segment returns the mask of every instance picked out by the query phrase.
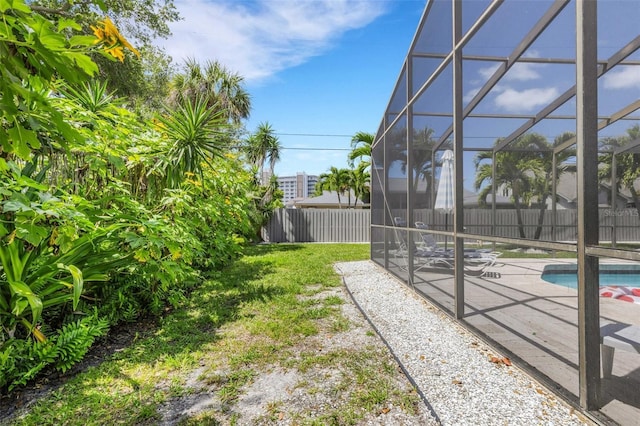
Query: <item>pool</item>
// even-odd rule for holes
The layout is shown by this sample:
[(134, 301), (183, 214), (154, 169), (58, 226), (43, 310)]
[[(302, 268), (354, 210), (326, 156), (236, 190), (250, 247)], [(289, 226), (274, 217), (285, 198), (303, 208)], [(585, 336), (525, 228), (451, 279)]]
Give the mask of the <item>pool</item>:
[[(605, 264), (600, 266), (600, 286), (617, 286), (640, 287), (640, 265), (633, 264)], [(577, 265), (563, 264), (559, 265), (545, 265), (541, 278), (547, 282), (573, 288), (577, 288)]]

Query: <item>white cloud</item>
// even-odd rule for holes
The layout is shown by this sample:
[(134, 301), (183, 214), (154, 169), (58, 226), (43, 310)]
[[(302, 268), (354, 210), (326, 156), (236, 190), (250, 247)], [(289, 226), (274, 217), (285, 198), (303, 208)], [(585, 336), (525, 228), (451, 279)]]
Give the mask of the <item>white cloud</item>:
[(634, 66), (624, 66), (619, 69), (616, 69), (604, 75), (604, 87), (610, 89), (640, 88), (640, 67)]
[(496, 96), (495, 101), (496, 105), (510, 112), (525, 112), (547, 104), (557, 97), (559, 93), (556, 88), (550, 87), (552, 88), (535, 88), (518, 91), (511, 88), (502, 88), (501, 92)]
[(540, 78), (540, 74), (535, 70), (545, 65), (530, 63), (515, 63), (505, 76), (505, 80), (518, 81), (525, 81), (534, 80)]
[(464, 102), (470, 102), (480, 90), (479, 86), (478, 88), (474, 88), (469, 90), (464, 96), (463, 98)]
[(495, 64), (487, 67), (481, 68), (477, 71), (482, 77), (484, 81), (488, 80), (495, 72), (500, 66), (500, 62)]
[[(520, 62), (513, 65), (503, 77), (503, 81), (528, 81), (541, 78), (541, 74), (537, 70), (544, 66), (543, 64), (525, 63)], [(478, 72), (484, 81), (488, 80), (495, 72), (499, 68), (501, 64), (498, 63), (491, 66), (480, 68)]]
[(242, 75), (247, 81), (264, 79), (284, 69), (298, 65), (330, 48), (333, 41), (349, 30), (364, 27), (385, 12), (388, 3), (381, 1), (372, 2), (361, 0), (308, 0), (304, 1), (288, 0), (227, 1), (223, 0), (176, 0), (176, 5), (184, 20), (171, 24), (172, 38), (161, 42), (177, 64), (189, 57), (202, 62), (206, 60), (218, 60), (229, 69)]
[[(514, 81), (528, 81), (541, 78), (541, 76), (537, 70), (538, 70), (546, 66), (544, 64), (534, 63), (517, 62), (510, 69), (505, 76), (505, 80)], [(536, 58), (540, 57), (539, 52), (535, 50), (526, 51), (522, 56), (522, 58)]]

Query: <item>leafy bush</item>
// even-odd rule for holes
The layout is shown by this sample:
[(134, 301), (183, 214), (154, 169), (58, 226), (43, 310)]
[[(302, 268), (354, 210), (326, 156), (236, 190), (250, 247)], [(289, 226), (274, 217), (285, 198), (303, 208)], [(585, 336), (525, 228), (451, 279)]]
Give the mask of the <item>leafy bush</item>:
[[(83, 212), (84, 208), (75, 204), (73, 200), (59, 192), (60, 198), (46, 191), (48, 187), (24, 174), (13, 162), (9, 162), (10, 173), (0, 175), (4, 198), (0, 203), (2, 209), (0, 231), (0, 314), (1, 334), (6, 334), (10, 338), (16, 337), (16, 327), (21, 323), (24, 327), (23, 337), (27, 336), (41, 319), (42, 312), (63, 305), (76, 309), (87, 283), (107, 280), (111, 270), (128, 262), (128, 253), (122, 251), (120, 246), (112, 241), (114, 232), (128, 224), (115, 222), (102, 227), (96, 227), (92, 218)], [(33, 335), (43, 342), (47, 338), (39, 331)]]
[(48, 367), (52, 367), (59, 371), (64, 372), (82, 359), (96, 338), (105, 334), (108, 328), (108, 322), (104, 319), (98, 319), (96, 314), (67, 324), (57, 331), (55, 335), (46, 341), (38, 341), (27, 339), (19, 339), (13, 338), (6, 341), (0, 345), (0, 389), (6, 388), (10, 391), (17, 386), (25, 384), (32, 379), (42, 370)]
[(25, 0), (0, 1), (3, 17), (3, 36), (0, 45), (0, 85), (3, 95), (0, 101), (0, 388), (8, 389), (25, 383), (50, 366), (64, 372), (81, 359), (96, 337), (106, 332), (106, 327), (137, 320), (142, 314), (160, 315), (167, 306), (179, 306), (188, 291), (200, 282), (203, 272), (219, 268), (238, 256), (252, 237), (263, 213), (254, 200), (262, 199), (252, 175), (235, 154), (225, 153), (237, 129), (228, 128), (227, 115), (217, 104), (213, 107), (198, 99), (188, 101), (148, 122), (127, 109), (121, 101), (108, 92), (106, 83), (88, 79), (99, 70), (88, 54), (98, 51), (122, 60), (124, 47), (136, 53), (107, 17), (93, 26), (95, 37), (82, 34), (83, 27), (72, 19), (55, 15), (45, 16), (32, 11)]

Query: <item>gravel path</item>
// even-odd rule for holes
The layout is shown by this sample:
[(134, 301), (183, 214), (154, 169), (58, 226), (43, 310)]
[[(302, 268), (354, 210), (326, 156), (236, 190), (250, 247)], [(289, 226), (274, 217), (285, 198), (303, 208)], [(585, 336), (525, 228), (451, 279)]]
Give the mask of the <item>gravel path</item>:
[(336, 263), (335, 268), (342, 276), (349, 292), (390, 348), (426, 401), (436, 419), (444, 425), (587, 425), (592, 424), (563, 401), (522, 371), (501, 356), (401, 283), (394, 277), (370, 261)]

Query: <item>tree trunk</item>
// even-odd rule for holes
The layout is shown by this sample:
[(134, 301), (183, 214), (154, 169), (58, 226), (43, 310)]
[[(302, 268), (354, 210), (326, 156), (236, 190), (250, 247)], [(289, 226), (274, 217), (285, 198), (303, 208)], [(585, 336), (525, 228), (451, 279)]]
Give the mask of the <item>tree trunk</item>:
[[(428, 179), (427, 180), (426, 178), (427, 182), (426, 190), (424, 194), (426, 199), (425, 208), (430, 208), (431, 206), (430, 192), (429, 187), (430, 183)], [(413, 182), (413, 193), (414, 198), (417, 198), (418, 192), (418, 188), (419, 182), (418, 177), (414, 177)]]
[(535, 241), (540, 239), (543, 228), (544, 219), (546, 210), (547, 210), (546, 199), (547, 201), (547, 197), (548, 196), (544, 195), (541, 201), (542, 205), (540, 208), (540, 212), (539, 213), (537, 226), (534, 237)]
[(526, 235), (524, 229), (524, 224), (522, 218), (521, 208), (518, 194), (514, 192), (513, 197), (514, 195), (514, 204), (516, 209), (517, 221), (520, 238), (526, 238)]

